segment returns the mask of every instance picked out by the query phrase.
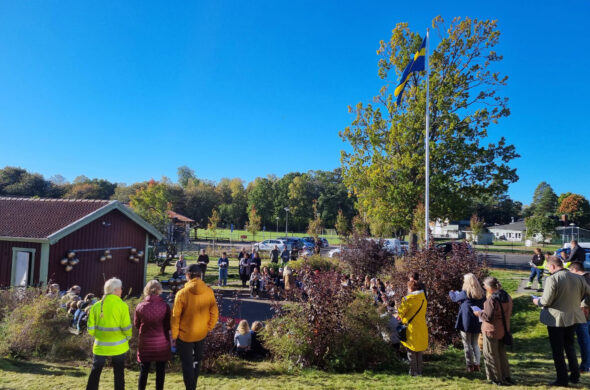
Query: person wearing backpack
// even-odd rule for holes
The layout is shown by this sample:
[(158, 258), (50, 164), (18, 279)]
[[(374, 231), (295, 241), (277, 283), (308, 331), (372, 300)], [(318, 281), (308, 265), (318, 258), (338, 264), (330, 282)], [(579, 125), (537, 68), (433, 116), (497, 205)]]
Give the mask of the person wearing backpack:
[(410, 366), (409, 373), (412, 376), (421, 376), (423, 369), (423, 352), (428, 348), (428, 331), (426, 321), (426, 315), (427, 303), (424, 291), (419, 289), (419, 284), (417, 280), (411, 280), (407, 282), (408, 290), (408, 295), (403, 298), (398, 309), (398, 313), (399, 321), (405, 325), (405, 339), (400, 333), (400, 338), (401, 342), (408, 350), (407, 354)]
[(484, 358), (486, 365), (486, 376), (489, 381), (497, 385), (510, 385), (514, 384), (510, 376), (510, 370), (505, 346), (512, 344), (510, 329), (510, 320), (513, 306), (512, 299), (507, 292), (502, 289), (499, 281), (495, 278), (491, 277), (487, 277), (484, 281), (484, 287), (488, 296), (484, 303), (482, 311), (476, 311), (473, 313), (482, 320), (481, 330), (483, 335), (483, 342)]
[(464, 274), (464, 279), (462, 291), (450, 291), (449, 295), (452, 301), (460, 303), (460, 307), (456, 322), (455, 327), (460, 333), (463, 344), (466, 363), (467, 372), (480, 371), (480, 362), (481, 354), (478, 342), (479, 336), (481, 332), (481, 324), (479, 320), (475, 315), (472, 307), (482, 308), (485, 300), (485, 293), (474, 273)]

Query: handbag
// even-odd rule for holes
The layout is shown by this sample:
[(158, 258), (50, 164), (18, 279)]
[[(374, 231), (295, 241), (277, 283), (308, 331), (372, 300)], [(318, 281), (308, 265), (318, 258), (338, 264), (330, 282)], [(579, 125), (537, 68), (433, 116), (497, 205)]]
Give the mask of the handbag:
[(398, 335), (400, 341), (406, 341), (407, 339), (407, 330), (408, 326), (412, 321), (414, 318), (420, 311), (423, 305), (424, 301), (425, 300), (423, 300), (419, 308), (415, 314), (409, 319), (407, 324), (400, 322), (396, 328)]
[(503, 325), (505, 333), (503, 338), (502, 339), (503, 344), (510, 346), (513, 344), (513, 337), (511, 333), (507, 328), (505, 317), (505, 316), (501, 302), (498, 300), (496, 300), (500, 306)]

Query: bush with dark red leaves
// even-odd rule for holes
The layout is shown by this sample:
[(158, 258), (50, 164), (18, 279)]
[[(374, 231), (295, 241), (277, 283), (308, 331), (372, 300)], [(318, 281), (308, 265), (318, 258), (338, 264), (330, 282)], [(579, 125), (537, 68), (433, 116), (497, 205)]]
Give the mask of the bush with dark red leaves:
[(474, 273), (480, 281), (487, 275), (487, 269), (484, 263), (479, 261), (475, 252), (465, 243), (455, 243), (452, 250), (447, 253), (442, 249), (437, 249), (432, 246), (428, 250), (419, 251), (398, 261), (395, 266), (383, 272), (388, 275), (384, 277), (391, 280), (396, 293), (395, 297), (396, 305), (400, 302), (402, 297), (407, 294), (408, 274), (415, 272), (419, 274), (419, 280), (425, 285), (427, 296), (427, 321), (429, 333), (429, 343), (430, 347), (445, 346), (457, 343), (459, 335), (454, 326), (459, 307), (451, 301), (448, 294), (450, 290), (461, 290), (463, 282), (463, 274)]
[(394, 349), (382, 339), (381, 332), (386, 328), (386, 319), (380, 317), (372, 304), (371, 297), (359, 294), (353, 288), (341, 285), (341, 273), (334, 271), (312, 271), (308, 268), (301, 271), (300, 278), (303, 284), (300, 300), (284, 306), (267, 325), (262, 334), (266, 346), (276, 358), (284, 359), (303, 367), (316, 367), (329, 370), (339, 371), (371, 369), (390, 365), (394, 360)]
[(377, 275), (384, 267), (393, 265), (395, 258), (393, 254), (387, 250), (384, 239), (372, 239), (359, 235), (353, 235), (348, 240), (347, 245), (341, 250), (341, 260), (348, 268), (350, 273), (364, 277), (366, 274), (372, 277)]

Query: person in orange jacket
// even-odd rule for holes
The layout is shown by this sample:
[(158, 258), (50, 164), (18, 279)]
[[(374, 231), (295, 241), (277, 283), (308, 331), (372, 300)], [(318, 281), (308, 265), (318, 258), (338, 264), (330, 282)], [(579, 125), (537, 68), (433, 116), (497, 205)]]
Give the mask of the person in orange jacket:
[(197, 264), (191, 264), (186, 271), (187, 283), (176, 295), (172, 312), (171, 321), (172, 342), (181, 360), (184, 380), (186, 390), (196, 390), (197, 382), (203, 357), (204, 342), (208, 332), (215, 327), (219, 315), (217, 303), (212, 289), (201, 280), (201, 267)]

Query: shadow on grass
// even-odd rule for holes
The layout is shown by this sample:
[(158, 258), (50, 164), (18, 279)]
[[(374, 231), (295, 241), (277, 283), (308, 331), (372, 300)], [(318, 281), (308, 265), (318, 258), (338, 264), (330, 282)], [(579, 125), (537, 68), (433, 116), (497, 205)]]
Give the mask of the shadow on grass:
[(18, 373), (26, 373), (36, 375), (61, 376), (64, 375), (74, 377), (83, 377), (87, 375), (86, 373), (77, 368), (65, 366), (57, 366), (40, 363), (9, 359), (0, 359), (0, 371), (6, 371)]

